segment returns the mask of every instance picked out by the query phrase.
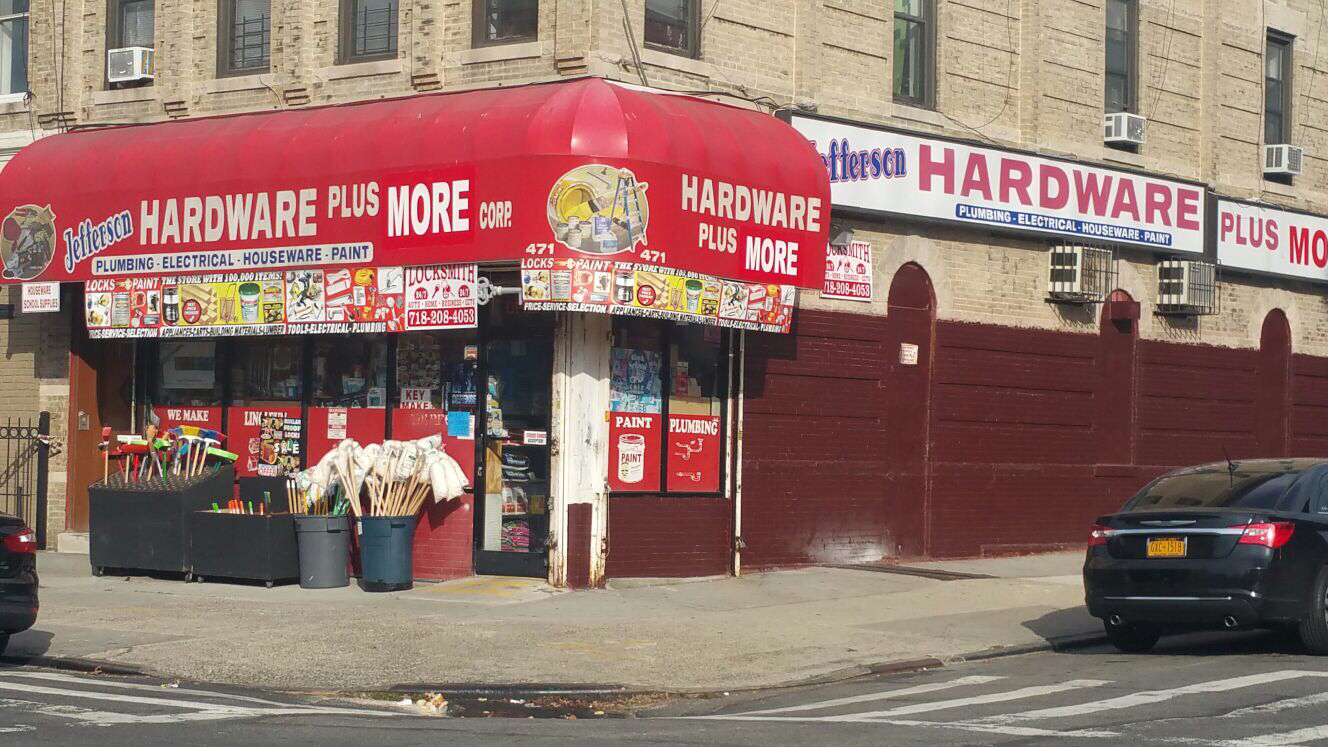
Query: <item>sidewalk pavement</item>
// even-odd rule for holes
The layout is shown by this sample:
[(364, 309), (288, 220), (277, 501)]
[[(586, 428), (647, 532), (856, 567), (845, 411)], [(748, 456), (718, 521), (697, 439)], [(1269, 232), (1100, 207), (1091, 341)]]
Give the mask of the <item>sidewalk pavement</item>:
[(410, 592), (371, 595), (356, 588), (309, 590), (135, 577), (91, 577), (86, 556), (41, 554), (42, 607), (36, 627), (12, 639), (6, 658), (87, 659), (189, 680), (285, 689), (382, 690), (398, 685), (457, 685), (597, 684), (673, 692), (736, 690), (852, 676), (930, 658), (942, 660), (1048, 647), (1101, 633), (1101, 626), (1083, 609), (1079, 551), (1036, 556), (907, 564), (912, 568), (989, 577), (949, 580), (857, 569), (820, 567), (686, 582), (616, 581), (606, 590), (565, 592), (533, 579), (478, 577), (438, 584), (419, 584)]

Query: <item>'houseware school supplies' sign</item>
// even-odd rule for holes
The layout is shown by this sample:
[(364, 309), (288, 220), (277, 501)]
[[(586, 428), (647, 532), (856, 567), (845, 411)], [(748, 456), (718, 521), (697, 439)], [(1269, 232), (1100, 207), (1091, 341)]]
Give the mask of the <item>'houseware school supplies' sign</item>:
[(1175, 252), (1202, 254), (1204, 230), (1204, 189), (1202, 185), (1019, 152), (842, 123), (794, 114), (790, 123), (815, 146), (831, 184), (832, 202), (837, 207), (980, 225), (997, 229), (1072, 237), (1118, 244), (1122, 243)]

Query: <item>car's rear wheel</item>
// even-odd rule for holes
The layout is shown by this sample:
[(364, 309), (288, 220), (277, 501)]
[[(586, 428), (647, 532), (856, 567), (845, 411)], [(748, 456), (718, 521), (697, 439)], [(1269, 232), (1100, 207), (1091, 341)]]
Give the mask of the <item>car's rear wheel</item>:
[(1161, 636), (1160, 632), (1155, 626), (1139, 623), (1131, 623), (1123, 622), (1113, 625), (1109, 621), (1104, 624), (1107, 637), (1116, 648), (1125, 653), (1144, 653), (1151, 650), (1156, 644)]
[(1318, 572), (1309, 594), (1306, 609), (1298, 627), (1298, 635), (1304, 646), (1311, 653), (1317, 655), (1328, 655), (1328, 565)]

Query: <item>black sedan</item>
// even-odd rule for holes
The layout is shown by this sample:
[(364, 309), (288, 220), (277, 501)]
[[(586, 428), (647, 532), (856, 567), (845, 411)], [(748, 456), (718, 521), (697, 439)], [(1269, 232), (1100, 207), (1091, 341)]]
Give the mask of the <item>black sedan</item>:
[(1120, 512), (1099, 518), (1092, 529), (1084, 571), (1086, 602), (1090, 614), (1103, 619), (1111, 643), (1124, 652), (1141, 652), (1151, 649), (1163, 633), (1185, 630), (1270, 628), (1295, 629), (1309, 652), (1328, 655), (1328, 460), (1316, 459), (1226, 461), (1177, 470), (1156, 479), (1128, 501)]
[(34, 625), (38, 611), (38, 578), (36, 568), (37, 541), (35, 532), (26, 526), (22, 519), (0, 512), (0, 655), (4, 650), (11, 634), (24, 631)]

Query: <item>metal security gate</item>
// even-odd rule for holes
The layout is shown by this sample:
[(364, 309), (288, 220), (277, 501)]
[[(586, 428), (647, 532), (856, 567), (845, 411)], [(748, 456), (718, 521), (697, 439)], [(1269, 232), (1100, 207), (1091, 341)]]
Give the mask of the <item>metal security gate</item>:
[(35, 418), (6, 418), (0, 426), (0, 511), (22, 517), (37, 533), (39, 547), (46, 548), (46, 512), (50, 422), (50, 412), (42, 412)]

